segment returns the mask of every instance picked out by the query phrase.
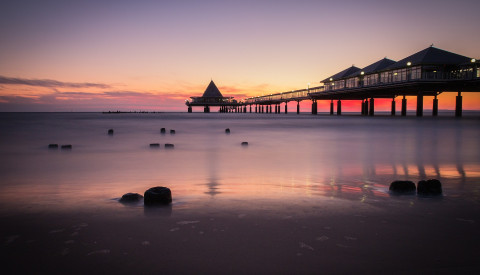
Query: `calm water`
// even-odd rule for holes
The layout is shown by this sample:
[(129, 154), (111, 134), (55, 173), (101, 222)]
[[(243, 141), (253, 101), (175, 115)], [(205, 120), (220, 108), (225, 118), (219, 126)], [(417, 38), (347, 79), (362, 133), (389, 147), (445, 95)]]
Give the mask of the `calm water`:
[[(444, 185), (445, 197), (456, 198), (478, 202), (480, 198), (480, 120), (477, 116), (460, 119), (449, 118), (381, 117), (368, 118), (353, 116), (334, 117), (305, 115), (187, 113), (153, 114), (48, 113), (1, 113), (0, 118), (0, 198), (2, 211), (32, 212), (89, 208), (112, 208), (121, 207), (115, 199), (128, 192), (142, 193), (151, 186), (167, 186), (171, 188), (174, 198), (173, 208), (196, 208), (198, 203), (221, 202), (224, 207), (269, 207), (275, 210), (285, 201), (299, 201), (317, 204), (327, 203), (356, 204), (373, 202), (390, 203), (392, 199), (387, 192), (391, 180), (402, 179), (415, 181), (428, 178), (439, 178)], [(174, 143), (176, 149), (170, 150), (149, 148), (150, 143)], [(49, 143), (74, 145), (71, 151), (46, 149)], [(106, 135), (109, 128), (116, 130), (113, 136)], [(167, 135), (159, 134), (162, 127), (167, 128)], [(240, 146), (243, 141), (249, 142), (248, 148)], [(168, 134), (170, 129), (177, 130), (175, 135)], [(225, 128), (231, 128), (231, 134), (225, 134)]]

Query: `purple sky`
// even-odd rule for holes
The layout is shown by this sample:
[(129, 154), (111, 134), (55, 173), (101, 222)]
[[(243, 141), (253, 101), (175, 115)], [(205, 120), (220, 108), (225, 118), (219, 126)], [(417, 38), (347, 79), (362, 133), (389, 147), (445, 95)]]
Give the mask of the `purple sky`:
[(184, 110), (184, 98), (200, 95), (212, 77), (224, 94), (238, 97), (251, 96), (303, 88), (309, 83), (314, 87), (321, 80), (353, 64), (362, 68), (384, 57), (398, 60), (423, 49), (434, 43), (436, 47), (471, 57), (480, 58), (478, 33), (480, 1), (263, 1), (43, 1), (3, 0), (0, 7), (0, 77), (21, 79), (26, 81), (45, 80), (67, 83), (92, 83), (100, 86), (37, 86), (0, 82), (0, 110), (13, 110), (24, 111), (32, 109), (50, 111), (60, 110), (67, 105), (74, 111), (105, 110), (118, 108), (168, 110)]

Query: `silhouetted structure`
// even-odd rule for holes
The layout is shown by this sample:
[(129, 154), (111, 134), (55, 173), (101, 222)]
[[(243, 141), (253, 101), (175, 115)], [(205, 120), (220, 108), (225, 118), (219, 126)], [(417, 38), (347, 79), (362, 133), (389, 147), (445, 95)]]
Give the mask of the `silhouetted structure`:
[(193, 106), (204, 106), (204, 112), (209, 114), (210, 110), (210, 106), (220, 106), (220, 112), (228, 112), (236, 108), (242, 106), (238, 102), (231, 97), (224, 97), (219, 90), (212, 79), (205, 91), (201, 97), (191, 97), (191, 101), (186, 100), (186, 104), (188, 107), (188, 112), (191, 113)]
[(374, 115), (374, 98), (392, 98), (392, 115), (396, 115), (396, 107), (395, 98), (403, 95), (401, 115), (405, 116), (407, 112), (406, 96), (417, 96), (417, 116), (423, 116), (423, 96), (433, 96), (432, 116), (438, 115), (438, 94), (445, 92), (457, 92), (455, 116), (462, 116), (462, 92), (480, 92), (480, 63), (476, 59), (453, 53), (430, 46), (425, 49), (396, 62), (392, 60), (385, 58), (361, 69), (354, 66), (348, 68), (321, 81), (322, 86), (281, 93), (249, 98), (242, 102), (243, 105), (255, 105), (255, 111), (263, 112), (264, 107), (271, 112), (271, 105), (275, 105), (275, 113), (280, 113), (280, 104), (292, 101), (297, 101), (297, 113), (299, 113), (299, 102), (303, 100), (312, 100), (312, 114), (317, 114), (317, 100), (331, 100), (330, 109), (330, 114), (334, 115), (334, 100), (337, 100), (337, 114), (341, 116), (341, 100), (361, 100), (361, 115)]

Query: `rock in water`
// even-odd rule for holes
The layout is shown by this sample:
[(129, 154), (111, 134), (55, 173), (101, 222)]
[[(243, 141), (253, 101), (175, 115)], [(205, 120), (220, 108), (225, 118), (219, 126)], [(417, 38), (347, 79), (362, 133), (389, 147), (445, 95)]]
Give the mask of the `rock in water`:
[(127, 193), (123, 195), (119, 201), (122, 203), (131, 203), (140, 201), (143, 197), (143, 196), (137, 193)]
[(175, 130), (170, 130), (170, 134), (175, 134)]
[(144, 192), (144, 204), (148, 206), (153, 205), (166, 205), (171, 203), (172, 201), (171, 190), (166, 187), (162, 187), (158, 186), (160, 187), (153, 187)]
[(441, 183), (439, 180), (435, 179), (431, 179), (427, 180), (422, 180), (418, 182), (417, 191), (418, 195), (427, 195), (425, 196), (434, 195), (441, 195), (442, 193), (442, 188)]
[(161, 134), (165, 134), (166, 133), (166, 129), (165, 128), (161, 128), (160, 131)]
[(114, 130), (113, 129), (109, 129), (108, 131), (108, 135), (113, 135), (114, 134)]
[(248, 146), (248, 142), (242, 142), (241, 145), (244, 146)]
[(406, 194), (413, 193), (416, 191), (416, 187), (414, 182), (410, 181), (395, 181), (390, 184), (389, 190), (394, 193), (401, 194)]
[(72, 145), (61, 145), (61, 149), (72, 149)]
[(160, 144), (158, 143), (151, 143), (150, 146), (150, 148), (159, 148), (160, 146)]
[(50, 149), (58, 149), (58, 144), (49, 144), (48, 147)]
[(168, 149), (174, 149), (174, 144), (167, 144), (169, 143), (165, 144), (165, 148)]
[(230, 129), (228, 128), (226, 128), (225, 131), (226, 134), (230, 134)]

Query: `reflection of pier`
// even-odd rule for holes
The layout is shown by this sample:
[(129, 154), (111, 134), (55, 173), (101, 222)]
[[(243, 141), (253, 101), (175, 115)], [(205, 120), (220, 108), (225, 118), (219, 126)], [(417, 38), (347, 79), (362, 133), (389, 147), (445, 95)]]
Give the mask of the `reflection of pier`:
[(337, 115), (342, 115), (342, 100), (354, 100), (361, 101), (359, 108), (361, 114), (367, 116), (373, 116), (375, 112), (375, 98), (392, 98), (391, 114), (396, 116), (396, 98), (401, 95), (401, 116), (407, 116), (407, 101), (406, 96), (417, 96), (416, 116), (423, 116), (424, 96), (433, 96), (432, 115), (437, 117), (439, 104), (437, 96), (441, 93), (450, 92), (457, 92), (455, 112), (455, 116), (462, 116), (462, 92), (480, 92), (480, 62), (473, 58), (467, 57), (439, 49), (432, 46), (396, 62), (386, 58), (380, 60), (364, 68), (350, 67), (322, 81), (322, 86), (249, 98), (241, 102), (222, 97), (219, 91), (214, 98), (204, 97), (211, 85), (201, 98), (194, 98), (186, 103), (191, 113), (191, 106), (205, 106), (204, 112), (210, 112), (209, 106), (220, 106), (220, 112), (230, 112), (281, 113), (281, 104), (285, 104), (283, 112), (287, 113), (287, 104), (291, 101), (297, 101), (297, 114), (300, 113), (300, 100), (312, 100), (312, 114), (318, 114), (317, 100), (330, 100), (330, 115), (334, 114), (335, 104)]

